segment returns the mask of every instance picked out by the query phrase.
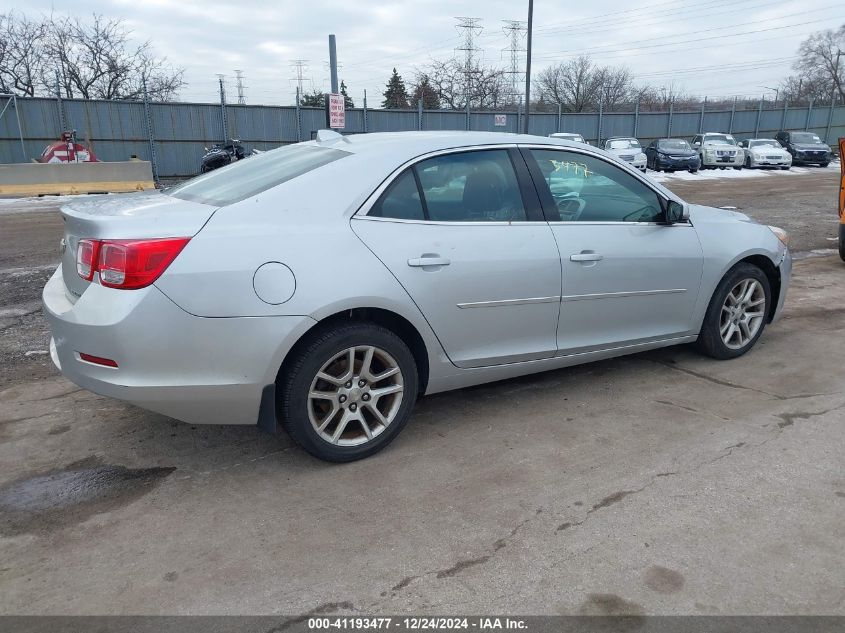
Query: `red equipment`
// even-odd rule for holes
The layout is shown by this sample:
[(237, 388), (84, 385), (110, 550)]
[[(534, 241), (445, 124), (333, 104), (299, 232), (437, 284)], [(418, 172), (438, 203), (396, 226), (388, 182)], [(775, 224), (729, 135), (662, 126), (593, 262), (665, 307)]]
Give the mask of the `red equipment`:
[(38, 160), (38, 162), (45, 163), (66, 163), (89, 162), (99, 162), (93, 151), (76, 141), (76, 130), (62, 132), (61, 136), (61, 140), (47, 146)]

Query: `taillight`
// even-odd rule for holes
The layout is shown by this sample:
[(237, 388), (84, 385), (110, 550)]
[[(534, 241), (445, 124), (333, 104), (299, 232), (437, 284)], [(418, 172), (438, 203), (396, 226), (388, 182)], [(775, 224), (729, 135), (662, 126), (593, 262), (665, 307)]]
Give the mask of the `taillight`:
[(78, 275), (83, 279), (87, 281), (92, 281), (96, 267), (100, 242), (95, 240), (83, 239), (78, 242), (76, 262)]
[(145, 240), (104, 240), (100, 241), (84, 240), (79, 241), (81, 251), (83, 242), (91, 243), (96, 260), (87, 278), (83, 274), (87, 269), (79, 267), (80, 255), (77, 256), (79, 274), (85, 279), (92, 280), (94, 272), (100, 272), (100, 283), (106, 287), (126, 289), (139, 289), (152, 284), (165, 270), (187, 244), (190, 238), (166, 238)]

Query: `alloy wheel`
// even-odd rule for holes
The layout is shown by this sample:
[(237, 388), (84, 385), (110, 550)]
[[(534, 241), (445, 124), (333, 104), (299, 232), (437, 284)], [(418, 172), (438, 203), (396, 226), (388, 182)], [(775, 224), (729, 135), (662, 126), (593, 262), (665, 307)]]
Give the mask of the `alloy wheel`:
[(736, 350), (745, 347), (759, 332), (765, 318), (766, 298), (765, 291), (762, 284), (755, 279), (747, 278), (737, 283), (727, 295), (721, 308), (719, 332), (723, 342), (728, 348)]
[(354, 346), (346, 349), (336, 354), (319, 369), (310, 386), (307, 403), (309, 419), (316, 433), (326, 442), (339, 446), (357, 446), (368, 442), (383, 433), (396, 418), (402, 402), (404, 387), (402, 372), (396, 360), (384, 350), (374, 346)]

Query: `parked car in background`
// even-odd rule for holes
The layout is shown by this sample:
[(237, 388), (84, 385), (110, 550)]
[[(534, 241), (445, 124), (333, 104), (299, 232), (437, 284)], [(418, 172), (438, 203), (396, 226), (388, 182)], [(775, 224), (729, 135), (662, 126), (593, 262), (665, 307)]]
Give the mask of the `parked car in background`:
[(582, 135), (577, 133), (573, 133), (557, 132), (549, 135), (550, 138), (555, 138), (584, 144), (589, 145)]
[[(716, 359), (736, 358), (752, 349), (766, 326), (780, 316), (790, 278), (791, 262), (785, 231), (757, 223), (741, 213), (685, 203), (673, 192), (592, 147), (535, 136), (476, 132), (403, 132), (344, 136), (322, 129), (314, 141), (288, 145), (201, 175), (164, 191), (72, 201), (62, 208), (65, 247), (61, 264), (44, 288), (43, 301), (52, 332), (50, 355), (60, 371), (78, 386), (192, 423), (250, 424), (276, 433), (277, 423), (308, 452), (332, 462), (363, 458), (385, 447), (405, 426), (419, 396), (696, 340), (700, 351)], [(518, 417), (519, 404), (511, 398), (508, 405)]]
[(692, 145), (698, 152), (702, 169), (732, 167), (736, 169), (742, 169), (744, 164), (744, 151), (740, 148), (732, 135), (721, 133), (705, 133), (694, 137)]
[(774, 139), (747, 139), (739, 142), (739, 146), (744, 150), (744, 165), (746, 168), (767, 167), (778, 167), (785, 170), (789, 170), (792, 163), (792, 157), (790, 153), (784, 149), (778, 141)]
[(692, 148), (686, 140), (677, 138), (668, 138), (654, 140), (645, 150), (647, 167), (656, 171), (670, 171), (685, 170), (695, 174), (700, 167), (700, 161), (698, 153)]
[(635, 138), (631, 137), (611, 137), (605, 141), (604, 146), (605, 150), (623, 160), (632, 164), (632, 166), (645, 172), (647, 159), (639, 141)]
[(832, 160), (832, 153), (830, 147), (821, 141), (820, 137), (815, 133), (803, 131), (782, 131), (777, 133), (775, 137), (780, 143), (792, 156), (793, 164), (817, 164), (826, 168)]

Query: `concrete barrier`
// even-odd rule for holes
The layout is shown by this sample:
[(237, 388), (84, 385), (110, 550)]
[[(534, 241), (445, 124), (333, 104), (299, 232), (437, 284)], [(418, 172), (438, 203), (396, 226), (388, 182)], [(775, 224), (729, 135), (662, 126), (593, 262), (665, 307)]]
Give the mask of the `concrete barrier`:
[(34, 196), (38, 195), (128, 192), (139, 190), (154, 189), (154, 184), (150, 162), (134, 160), (123, 162), (71, 163), (61, 164), (25, 163), (0, 165), (0, 196)]

